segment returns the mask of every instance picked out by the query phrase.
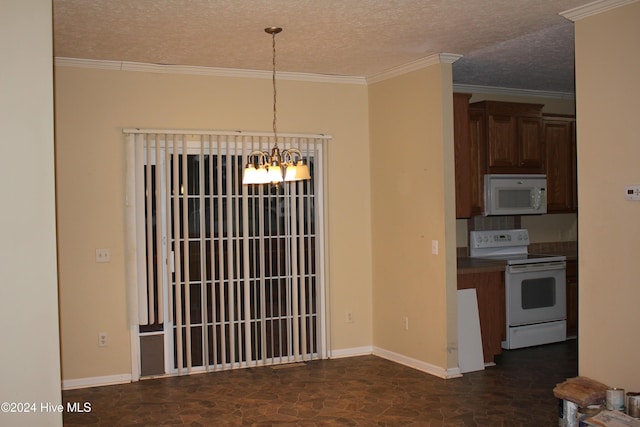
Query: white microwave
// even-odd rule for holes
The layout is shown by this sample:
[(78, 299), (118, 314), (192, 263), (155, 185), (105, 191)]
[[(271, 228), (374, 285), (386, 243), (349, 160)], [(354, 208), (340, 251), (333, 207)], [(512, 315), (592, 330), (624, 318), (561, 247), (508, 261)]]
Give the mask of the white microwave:
[(547, 212), (546, 181), (546, 175), (540, 174), (530, 174), (526, 175), (516, 174), (486, 174), (484, 177), (484, 216), (497, 215), (519, 215), (544, 214)]

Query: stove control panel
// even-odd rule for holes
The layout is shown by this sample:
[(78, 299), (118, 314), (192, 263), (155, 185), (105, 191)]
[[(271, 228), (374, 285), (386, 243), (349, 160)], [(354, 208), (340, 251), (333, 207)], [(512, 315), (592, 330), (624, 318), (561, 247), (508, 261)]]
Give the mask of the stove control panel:
[(470, 233), (470, 240), (469, 244), (471, 248), (494, 248), (516, 246), (529, 246), (529, 237), (528, 230), (524, 229), (513, 229), (511, 230), (494, 230), (472, 231)]

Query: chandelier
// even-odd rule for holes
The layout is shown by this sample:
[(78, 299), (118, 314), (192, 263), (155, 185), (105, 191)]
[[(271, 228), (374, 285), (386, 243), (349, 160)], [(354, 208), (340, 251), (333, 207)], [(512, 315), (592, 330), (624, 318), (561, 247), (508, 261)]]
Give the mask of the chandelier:
[(264, 31), (272, 36), (273, 58), (273, 70), (272, 74), (273, 94), (273, 122), (274, 146), (270, 154), (266, 151), (254, 151), (249, 154), (247, 163), (244, 169), (243, 176), (243, 184), (264, 184), (271, 183), (277, 185), (282, 182), (305, 180), (311, 179), (309, 169), (303, 158), (300, 150), (296, 148), (292, 148), (281, 150), (278, 147), (277, 120), (277, 112), (276, 103), (277, 99), (276, 82), (276, 51), (275, 36), (283, 30), (279, 27), (267, 27)]

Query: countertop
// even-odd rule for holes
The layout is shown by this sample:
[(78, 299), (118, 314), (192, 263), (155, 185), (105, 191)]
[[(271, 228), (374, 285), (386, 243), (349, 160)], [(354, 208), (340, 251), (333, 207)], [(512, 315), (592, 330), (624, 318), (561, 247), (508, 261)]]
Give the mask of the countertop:
[(502, 260), (492, 260), (479, 258), (461, 257), (457, 257), (457, 274), (487, 273), (485, 272), (505, 271), (506, 261)]
[[(457, 257), (457, 274), (463, 274), (482, 273), (500, 271), (505, 271), (506, 262), (503, 260), (492, 260), (479, 258), (461, 257)], [(567, 251), (554, 251), (547, 254), (552, 255), (565, 255), (568, 261), (577, 261), (577, 251), (573, 250), (569, 250)], [(535, 251), (536, 254), (547, 253), (542, 251)]]

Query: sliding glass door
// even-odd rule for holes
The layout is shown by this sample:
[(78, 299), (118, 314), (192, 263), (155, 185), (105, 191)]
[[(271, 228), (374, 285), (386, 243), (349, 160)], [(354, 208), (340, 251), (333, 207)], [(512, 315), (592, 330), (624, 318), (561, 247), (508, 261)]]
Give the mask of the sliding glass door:
[(138, 134), (131, 136), (136, 158), (136, 203), (137, 231), (137, 255), (145, 260), (137, 263), (138, 334), (141, 376), (148, 376), (295, 362), (325, 357), (323, 253), (322, 190), (321, 168), (323, 139), (288, 137), (279, 142), (283, 149), (294, 145), (302, 150), (309, 163), (312, 179), (294, 183), (242, 186), (241, 177), (247, 154), (256, 149), (268, 150), (273, 144), (271, 138), (263, 136)]

